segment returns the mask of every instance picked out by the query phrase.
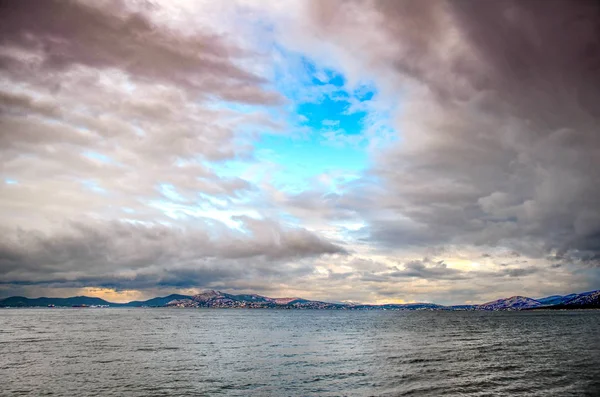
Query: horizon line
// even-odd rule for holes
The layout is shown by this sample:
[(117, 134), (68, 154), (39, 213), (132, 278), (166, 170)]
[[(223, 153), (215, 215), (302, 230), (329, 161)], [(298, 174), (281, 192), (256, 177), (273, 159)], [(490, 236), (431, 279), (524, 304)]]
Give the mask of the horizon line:
[(504, 299), (509, 299), (517, 297), (521, 297), (536, 300), (556, 296), (580, 295), (600, 290), (592, 290), (580, 292), (575, 292), (564, 295), (558, 294), (553, 294), (537, 298), (533, 298), (525, 295), (513, 295), (506, 297), (502, 297), (476, 304), (471, 303), (449, 304), (441, 304), (433, 302), (421, 301), (398, 303), (370, 303), (335, 301), (317, 300), (298, 297), (272, 297), (255, 293), (233, 293), (212, 289), (208, 289), (196, 294), (171, 293), (163, 296), (156, 296), (146, 299), (136, 299), (125, 302), (113, 302), (97, 296), (79, 295), (64, 297), (54, 297), (48, 296), (30, 297), (19, 295), (15, 295), (4, 297), (0, 297), (0, 302), (7, 299), (19, 297), (32, 300), (37, 299), (60, 299), (83, 298), (96, 298), (112, 304), (124, 305), (134, 302), (142, 302), (159, 298), (165, 298), (171, 295), (179, 295), (191, 297), (199, 295), (208, 292), (222, 293), (235, 296), (244, 295), (254, 295), (271, 299), (300, 299), (315, 302), (319, 302), (331, 304), (352, 305), (380, 306), (391, 305), (399, 305), (430, 304), (447, 307), (458, 306), (478, 306)]

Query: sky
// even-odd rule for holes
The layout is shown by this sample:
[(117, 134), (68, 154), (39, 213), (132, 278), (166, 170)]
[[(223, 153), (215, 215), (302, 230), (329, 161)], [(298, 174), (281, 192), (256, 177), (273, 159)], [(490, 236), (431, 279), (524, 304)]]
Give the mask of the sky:
[(28, 297), (90, 295), (118, 302), (211, 289), (276, 297), (292, 296), (338, 302), (388, 303), (433, 302), (444, 304), (478, 303), (514, 295), (536, 297), (600, 289), (600, 6), (597, 2), (544, 0), (479, 2), (390, 0), (367, 1), (255, 0), (216, 1), (100, 0), (25, 0), (0, 3), (0, 297), (24, 295)]

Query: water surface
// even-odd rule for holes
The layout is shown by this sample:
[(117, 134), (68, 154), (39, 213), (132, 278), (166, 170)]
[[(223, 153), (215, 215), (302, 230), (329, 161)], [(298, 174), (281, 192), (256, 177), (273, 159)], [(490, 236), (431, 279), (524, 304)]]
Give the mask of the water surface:
[(107, 396), (187, 396), (192, 395), (277, 396), (600, 396), (600, 311), (540, 312), (481, 312), (319, 311), (215, 309), (0, 309), (0, 395)]

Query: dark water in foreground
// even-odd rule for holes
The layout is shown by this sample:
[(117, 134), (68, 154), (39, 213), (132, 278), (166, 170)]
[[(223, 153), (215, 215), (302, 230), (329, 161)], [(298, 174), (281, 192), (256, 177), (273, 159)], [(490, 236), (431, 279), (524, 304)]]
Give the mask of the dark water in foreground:
[(439, 396), (600, 396), (600, 311), (560, 312), (375, 312), (179, 309), (1, 309), (0, 314), (0, 395), (121, 396), (187, 395), (275, 396), (343, 395), (354, 396), (386, 395)]

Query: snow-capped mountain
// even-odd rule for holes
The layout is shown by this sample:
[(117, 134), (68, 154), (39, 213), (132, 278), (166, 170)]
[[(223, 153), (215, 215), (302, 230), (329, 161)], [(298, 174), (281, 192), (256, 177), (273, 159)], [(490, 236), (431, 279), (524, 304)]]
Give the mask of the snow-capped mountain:
[(500, 299), (482, 304), (477, 306), (477, 310), (521, 310), (521, 309), (538, 307), (542, 305), (539, 301), (528, 297), (520, 296), (515, 296), (508, 298)]

